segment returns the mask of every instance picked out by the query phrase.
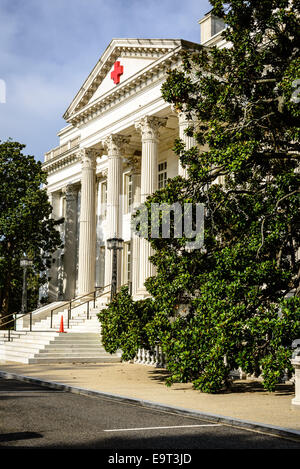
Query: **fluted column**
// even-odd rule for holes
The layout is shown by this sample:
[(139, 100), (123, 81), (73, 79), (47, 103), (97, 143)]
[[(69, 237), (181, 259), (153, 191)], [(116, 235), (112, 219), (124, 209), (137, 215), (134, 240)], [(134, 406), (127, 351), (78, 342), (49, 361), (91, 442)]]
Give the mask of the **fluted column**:
[[(135, 296), (138, 290), (139, 286), (139, 273), (140, 251), (140, 240), (134, 231), (133, 231), (131, 235), (132, 262), (131, 274), (132, 292), (132, 296)], [(131, 168), (131, 172), (133, 188), (133, 211), (140, 205), (141, 201), (141, 159), (136, 157), (132, 163)]]
[[(188, 127), (193, 125), (193, 121), (187, 119), (185, 114), (183, 113), (179, 113), (178, 117), (179, 121), (179, 135), (180, 139), (184, 142), (185, 146), (185, 150), (188, 150), (197, 145), (197, 143), (194, 137), (191, 137), (187, 136), (185, 131)], [(187, 167), (184, 168), (181, 164), (180, 159), (178, 162), (178, 175), (183, 176), (181, 177), (188, 178)]]
[[(49, 278), (48, 283), (48, 298), (50, 302), (57, 301), (58, 299), (58, 265), (59, 261), (60, 249), (55, 251), (52, 255), (51, 263), (51, 267), (48, 269), (47, 274)], [(56, 219), (60, 218), (59, 208), (60, 200), (60, 192), (53, 192), (48, 195), (50, 204), (52, 205), (53, 210), (50, 218)]]
[[(141, 175), (141, 203), (144, 203), (147, 197), (157, 190), (158, 186), (158, 154), (159, 132), (159, 128), (165, 126), (167, 119), (154, 116), (145, 116), (136, 123), (136, 128), (141, 132), (142, 140), (142, 152)], [(155, 274), (154, 266), (150, 263), (149, 258), (152, 254), (152, 250), (150, 244), (146, 239), (141, 237), (140, 242), (139, 284), (139, 294), (144, 295), (148, 294), (144, 286), (144, 283), (147, 278)]]
[(64, 261), (64, 296), (66, 300), (72, 299), (75, 295), (76, 273), (76, 242), (77, 220), (77, 188), (73, 185), (67, 185), (65, 192), (66, 203), (65, 226), (65, 238)]
[(81, 181), (81, 196), (80, 219), (79, 255), (78, 278), (78, 294), (81, 295), (93, 291), (95, 287), (95, 259), (96, 237), (95, 189), (96, 175), (95, 177), (96, 161), (96, 154), (94, 150), (88, 149), (81, 149), (79, 152), (81, 159), (82, 168)]
[[(107, 232), (108, 238), (117, 237), (121, 237), (122, 233), (122, 219), (120, 209), (120, 199), (122, 192), (122, 157), (124, 154), (125, 145), (129, 142), (129, 138), (118, 134), (108, 136), (103, 142), (103, 146), (107, 148), (108, 163), (107, 186)], [(112, 252), (106, 248), (105, 263), (105, 285), (110, 285), (112, 280)], [(121, 259), (120, 255), (118, 255), (117, 278), (117, 285), (120, 285), (121, 273), (120, 263)]]

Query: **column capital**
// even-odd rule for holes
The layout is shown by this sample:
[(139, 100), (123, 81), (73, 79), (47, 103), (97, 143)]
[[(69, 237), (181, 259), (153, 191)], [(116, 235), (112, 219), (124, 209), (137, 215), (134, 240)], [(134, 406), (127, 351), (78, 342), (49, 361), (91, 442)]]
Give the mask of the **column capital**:
[(95, 149), (91, 148), (80, 148), (77, 153), (80, 160), (81, 160), (82, 168), (86, 168), (95, 169), (96, 167), (96, 160), (97, 152)]
[(120, 134), (112, 134), (108, 136), (102, 141), (103, 146), (107, 148), (109, 158), (114, 157), (121, 157), (124, 151), (124, 149), (125, 145), (129, 143), (130, 139), (130, 136), (126, 137)]
[(161, 127), (165, 127), (167, 122), (167, 118), (162, 118), (155, 116), (145, 116), (135, 123), (135, 128), (141, 132), (142, 136), (142, 140), (157, 140), (160, 136), (159, 132), (159, 128)]
[(95, 286), (95, 258), (96, 236), (95, 198), (95, 185), (96, 179), (95, 175), (96, 163), (96, 157), (99, 152), (94, 149), (83, 148), (79, 150), (79, 157), (81, 157), (81, 195), (80, 218), (79, 254), (78, 275), (78, 292), (80, 295), (93, 291)]

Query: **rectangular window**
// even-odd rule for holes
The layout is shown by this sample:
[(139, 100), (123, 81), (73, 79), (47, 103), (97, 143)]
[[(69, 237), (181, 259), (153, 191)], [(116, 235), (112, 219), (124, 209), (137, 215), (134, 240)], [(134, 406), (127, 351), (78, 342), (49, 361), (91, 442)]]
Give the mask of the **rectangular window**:
[(100, 216), (102, 219), (106, 219), (107, 215), (107, 182), (105, 181), (106, 182), (102, 182), (100, 186), (101, 193), (100, 197), (101, 205), (100, 212)]
[(130, 211), (133, 201), (133, 188), (132, 179), (132, 175), (129, 175), (128, 178), (128, 205)]
[(162, 162), (164, 163), (159, 163), (158, 168), (158, 189), (161, 189), (165, 187), (167, 182), (167, 162)]
[(123, 259), (123, 276), (122, 283), (125, 284), (129, 284), (131, 281), (131, 242), (126, 242), (125, 244), (124, 242)]
[(131, 243), (128, 243), (127, 256), (127, 281), (128, 283), (131, 282)]
[(98, 269), (97, 270), (98, 277), (96, 280), (96, 282), (97, 286), (104, 287), (105, 285), (105, 246), (100, 246), (98, 256), (99, 254), (99, 258), (97, 264)]
[(124, 190), (125, 194), (124, 201), (124, 213), (130, 213), (133, 202), (133, 182), (132, 175), (128, 174), (124, 174)]
[(66, 198), (64, 195), (61, 199), (61, 217), (64, 217), (65, 219), (66, 215)]

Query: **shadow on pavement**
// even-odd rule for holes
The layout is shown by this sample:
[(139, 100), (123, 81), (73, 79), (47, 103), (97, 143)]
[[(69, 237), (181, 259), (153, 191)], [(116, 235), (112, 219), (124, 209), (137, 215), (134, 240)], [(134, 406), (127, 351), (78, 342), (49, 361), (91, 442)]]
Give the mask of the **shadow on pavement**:
[[(269, 392), (265, 390), (261, 381), (253, 379), (253, 380), (250, 379), (246, 380), (234, 380), (230, 389), (218, 393), (218, 394), (239, 393), (265, 393)], [(294, 395), (295, 392), (293, 383), (283, 383), (277, 385), (276, 389), (274, 394), (281, 395)], [(165, 370), (151, 370), (149, 373), (151, 379), (160, 382), (164, 383), (166, 379), (171, 374)], [(177, 385), (181, 383), (176, 383)], [(197, 391), (200, 393), (202, 391)]]
[[(153, 436), (134, 436), (128, 435), (125, 437), (106, 437), (95, 439), (92, 436), (85, 441), (50, 441), (45, 438), (40, 442), (36, 441), (31, 441), (29, 446), (19, 443), (13, 436), (18, 434), (13, 434), (7, 435), (7, 442), (15, 439), (14, 443), (0, 445), (2, 449), (8, 448), (23, 449), (96, 449), (111, 450), (112, 455), (116, 451), (125, 450), (127, 455), (132, 450), (161, 450), (185, 450), (189, 453), (189, 450), (218, 449), (300, 449), (300, 442), (296, 442), (289, 440), (256, 433), (248, 432), (241, 430), (235, 431), (229, 427), (224, 427), (222, 431), (219, 426), (218, 432), (203, 432), (197, 435), (187, 431), (183, 434), (179, 435), (174, 434)], [(25, 433), (25, 438), (39, 438), (39, 433), (32, 437)], [(22, 440), (22, 434), (19, 434), (20, 438)]]
[(0, 443), (3, 442), (9, 442), (23, 440), (28, 439), (43, 438), (43, 435), (39, 433), (33, 432), (14, 432), (16, 433), (12, 433), (0, 434)]

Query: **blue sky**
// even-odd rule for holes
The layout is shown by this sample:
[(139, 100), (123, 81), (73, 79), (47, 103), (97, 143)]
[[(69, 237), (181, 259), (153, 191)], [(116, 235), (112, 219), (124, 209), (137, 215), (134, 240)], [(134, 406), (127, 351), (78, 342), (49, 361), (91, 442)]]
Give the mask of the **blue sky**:
[(200, 38), (200, 27), (197, 21), (212, 8), (207, 0), (202, 0), (0, 0), (0, 82), (6, 84), (6, 102), (2, 103), (0, 98), (0, 140), (5, 141), (8, 137), (26, 144), (25, 152), (33, 155), (41, 161), (45, 152), (58, 145), (57, 131), (67, 124), (61, 117), (87, 76), (106, 48), (112, 38), (178, 38), (199, 42)]

